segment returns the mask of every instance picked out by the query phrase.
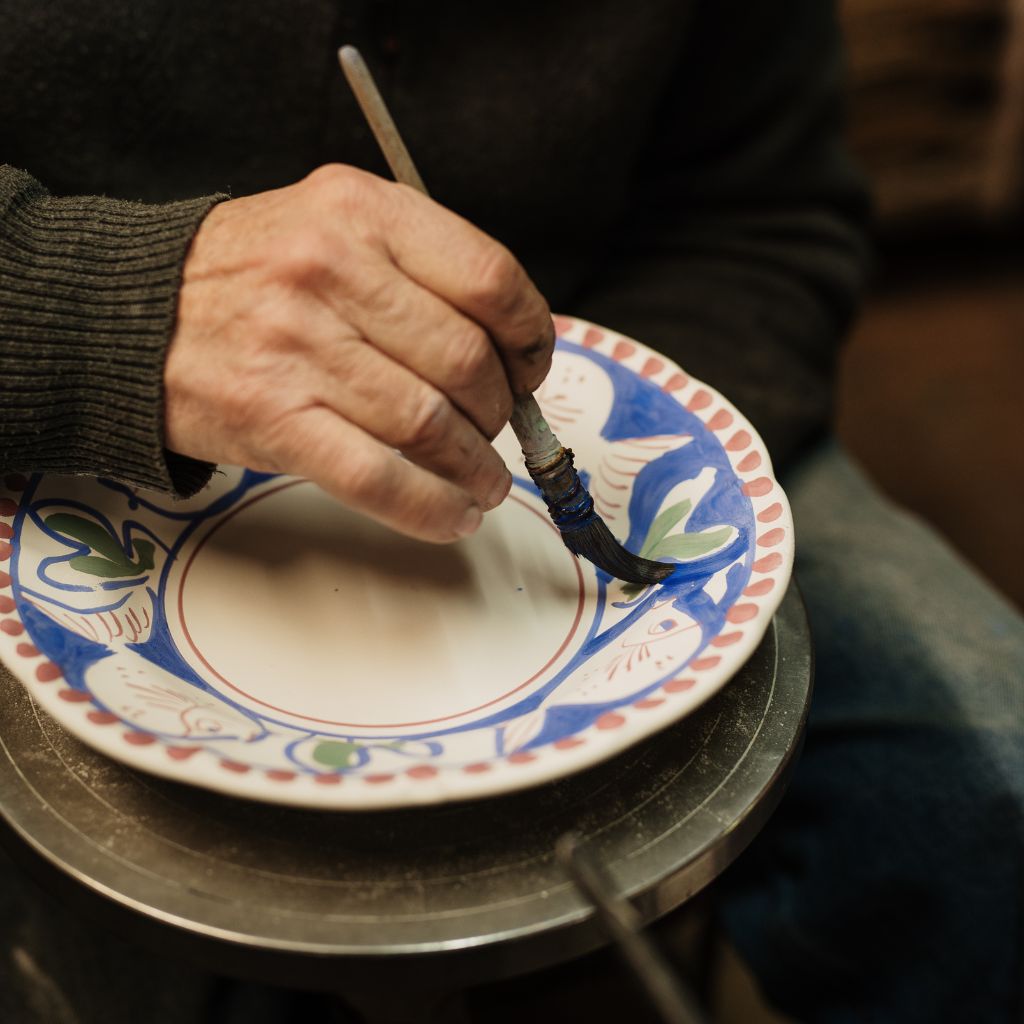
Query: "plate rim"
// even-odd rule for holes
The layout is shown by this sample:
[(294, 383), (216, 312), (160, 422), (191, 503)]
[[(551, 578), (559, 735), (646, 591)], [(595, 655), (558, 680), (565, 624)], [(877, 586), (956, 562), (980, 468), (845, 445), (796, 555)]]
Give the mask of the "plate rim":
[[(663, 682), (656, 696), (605, 714), (584, 729), (534, 749), (488, 758), (481, 768), (414, 763), (402, 772), (352, 775), (330, 772), (314, 775), (242, 764), (220, 756), (218, 750), (128, 727), (120, 718), (95, 707), (91, 694), (61, 686), (62, 667), (44, 657), (26, 638), (19, 607), (10, 595), (12, 581), (1, 565), (13, 555), (11, 520), (18, 513), (17, 493), (28, 484), (24, 474), (5, 475), (6, 493), (0, 503), (0, 591), (0, 656), (34, 701), (78, 739), (112, 759), (161, 777), (257, 801), (300, 807), (345, 810), (382, 810), (494, 796), (551, 782), (614, 757), (636, 743), (677, 722), (723, 689), (759, 645), (786, 591), (792, 571), (795, 545), (791, 510), (762, 439), (744, 415), (717, 390), (688, 374), (670, 359), (627, 336), (577, 317), (554, 315), (557, 338), (604, 355), (671, 395), (718, 437), (744, 493), (751, 502), (754, 522), (752, 573), (758, 574), (726, 612), (730, 633), (719, 632), (679, 676)], [(660, 715), (646, 713), (664, 707)]]

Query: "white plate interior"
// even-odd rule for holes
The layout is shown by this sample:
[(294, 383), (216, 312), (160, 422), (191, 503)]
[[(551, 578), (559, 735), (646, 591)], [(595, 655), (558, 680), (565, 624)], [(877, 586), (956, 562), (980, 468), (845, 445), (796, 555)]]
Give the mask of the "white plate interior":
[(0, 506), (10, 571), (0, 577), (0, 653), (41, 704), (76, 735), (106, 753), (149, 771), (238, 795), (306, 806), (369, 808), (482, 796), (549, 780), (602, 760), (686, 714), (722, 686), (755, 648), (783, 594), (793, 558), (789, 508), (753, 429), (722, 397), (643, 346), (585, 322), (559, 318), (560, 349), (539, 400), (554, 429), (573, 450), (605, 522), (631, 549), (680, 563), (664, 586), (629, 588), (569, 555), (527, 476), (510, 431), (496, 442), (517, 479), (512, 494), (475, 536), (448, 548), (409, 541), (339, 506), (306, 481), (228, 470), (210, 489), (185, 504), (104, 481), (51, 477), (11, 478)]

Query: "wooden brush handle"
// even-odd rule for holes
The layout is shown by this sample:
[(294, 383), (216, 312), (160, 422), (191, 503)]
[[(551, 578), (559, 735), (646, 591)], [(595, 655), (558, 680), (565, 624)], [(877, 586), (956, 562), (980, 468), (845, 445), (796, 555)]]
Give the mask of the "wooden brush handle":
[(564, 450), (545, 420), (537, 402), (532, 395), (516, 398), (510, 421), (513, 430), (523, 451), (528, 470), (543, 470), (559, 458)]
[[(428, 196), (428, 191), (417, 170), (367, 66), (358, 50), (346, 45), (339, 52), (339, 62), (361, 109), (397, 181), (410, 186)], [(547, 424), (534, 397), (517, 398), (510, 422), (524, 452), (530, 470), (544, 469), (559, 457), (563, 449)]]

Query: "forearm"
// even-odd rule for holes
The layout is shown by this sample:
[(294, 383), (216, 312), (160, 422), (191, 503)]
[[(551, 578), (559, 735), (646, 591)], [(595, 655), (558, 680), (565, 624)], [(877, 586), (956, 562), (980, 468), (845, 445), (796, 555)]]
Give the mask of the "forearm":
[(166, 453), (163, 444), (163, 369), (165, 352), (174, 327), (182, 264), (196, 227), (219, 197), (208, 197), (154, 206), (96, 197), (54, 198), (26, 172), (3, 166), (0, 172), (0, 469), (110, 475), (138, 485), (187, 495), (199, 489), (209, 478), (212, 466)]

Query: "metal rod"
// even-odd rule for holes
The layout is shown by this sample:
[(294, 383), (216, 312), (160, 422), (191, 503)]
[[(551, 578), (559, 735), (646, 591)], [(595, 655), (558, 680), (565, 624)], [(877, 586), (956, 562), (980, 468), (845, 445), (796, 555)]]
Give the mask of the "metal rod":
[(628, 901), (616, 895), (604, 873), (594, 859), (582, 849), (575, 834), (564, 834), (557, 840), (555, 850), (556, 858), (579, 890), (594, 906), (600, 919), (622, 955), (666, 1024), (707, 1024), (707, 1020), (693, 997), (652, 941), (642, 930), (640, 915)]

